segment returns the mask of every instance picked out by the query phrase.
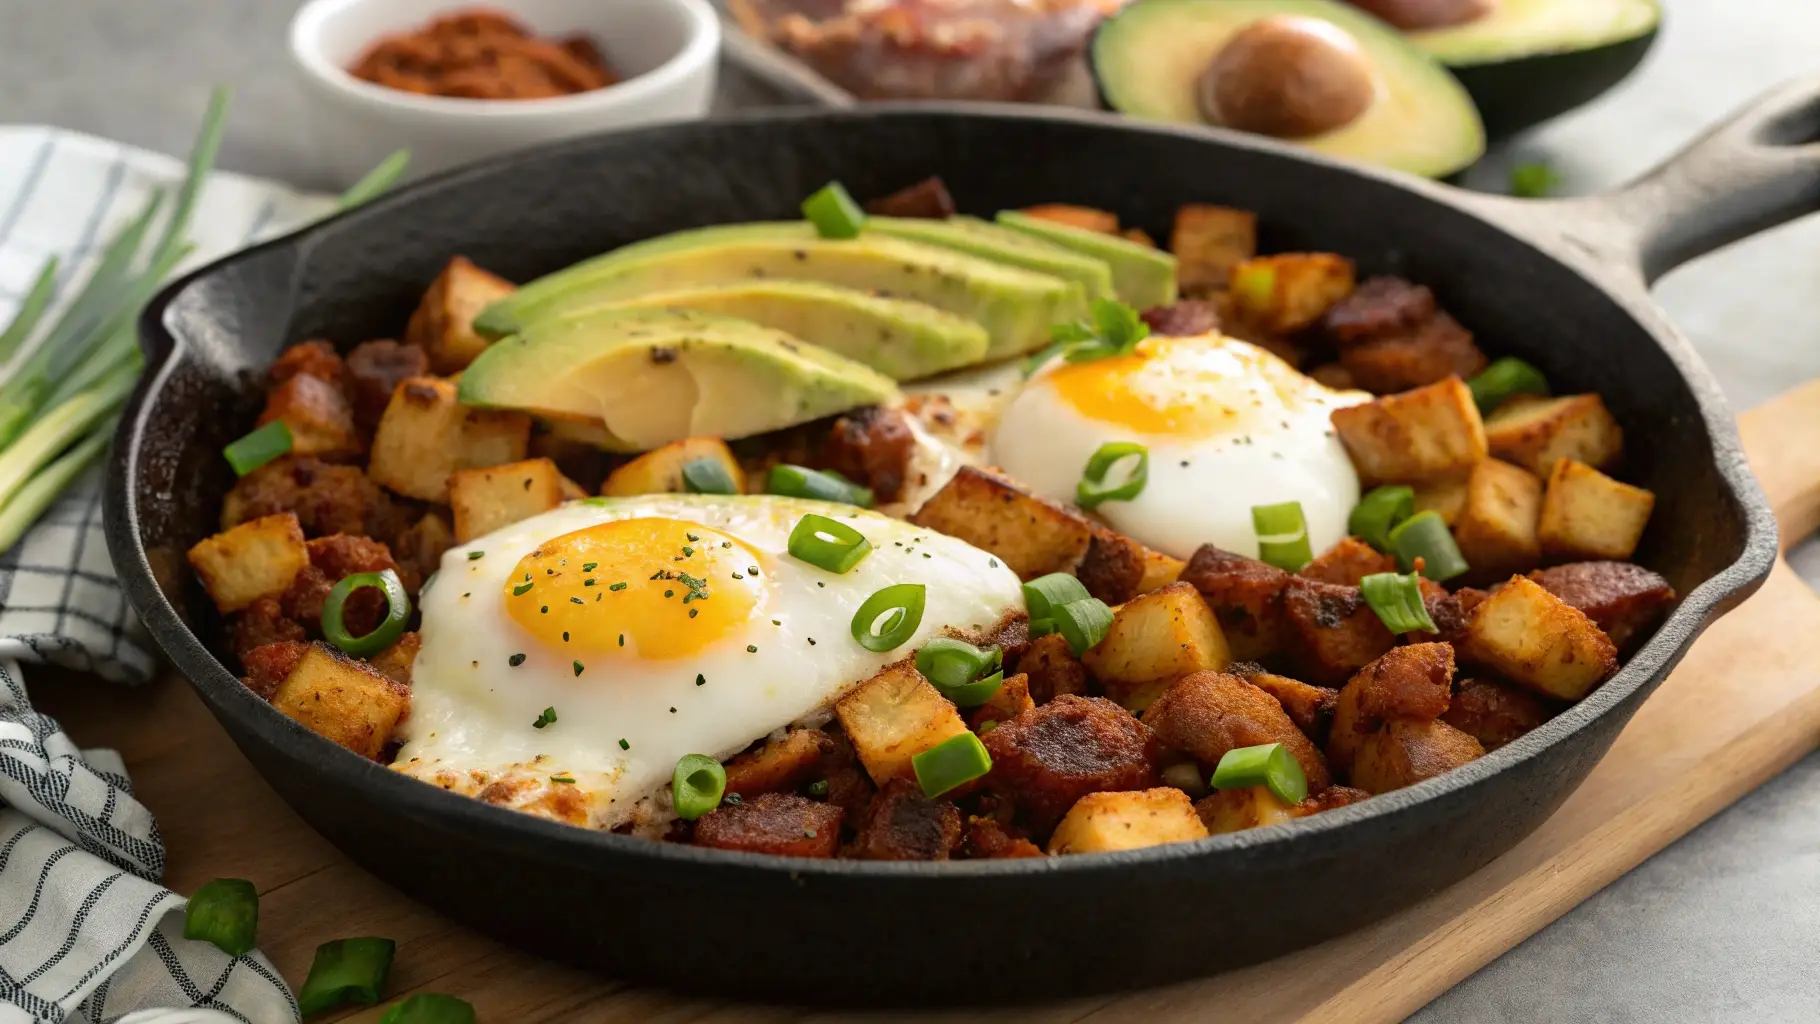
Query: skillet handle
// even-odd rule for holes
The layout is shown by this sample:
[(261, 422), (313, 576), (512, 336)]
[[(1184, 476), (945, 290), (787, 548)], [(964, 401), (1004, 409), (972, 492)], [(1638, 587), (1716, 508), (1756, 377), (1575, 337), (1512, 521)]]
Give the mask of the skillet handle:
[(1558, 252), (1592, 261), (1590, 269), (1609, 279), (1614, 273), (1646, 287), (1676, 267), (1723, 246), (1820, 209), (1820, 75), (1795, 81), (1758, 99), (1640, 179), (1608, 194), (1556, 201), (1496, 200), (1483, 209), (1515, 232)]

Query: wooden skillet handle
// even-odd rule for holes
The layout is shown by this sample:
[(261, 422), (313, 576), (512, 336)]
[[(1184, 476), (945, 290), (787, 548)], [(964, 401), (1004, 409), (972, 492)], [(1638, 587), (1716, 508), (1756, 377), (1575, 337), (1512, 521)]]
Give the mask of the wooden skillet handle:
[(1792, 389), (1742, 414), (1739, 418), (1740, 437), (1752, 470), (1777, 517), (1781, 550), (1785, 552), (1820, 528), (1820, 379)]

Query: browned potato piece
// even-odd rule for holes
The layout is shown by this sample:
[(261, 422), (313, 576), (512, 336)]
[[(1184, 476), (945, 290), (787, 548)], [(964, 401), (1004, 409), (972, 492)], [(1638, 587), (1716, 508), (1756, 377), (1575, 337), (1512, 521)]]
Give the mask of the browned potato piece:
[(1022, 212), (1031, 217), (1054, 222), (1090, 231), (1111, 234), (1115, 234), (1120, 230), (1119, 219), (1116, 213), (1083, 206), (1055, 203), (1027, 207)]
[(282, 419), (293, 438), (290, 453), (297, 455), (313, 455), (328, 459), (354, 459), (364, 453), (365, 446), (356, 428), (352, 406), (339, 386), (309, 374), (296, 374), (283, 381), (269, 391), (265, 409), (257, 422), (260, 427)]
[(762, 793), (794, 790), (818, 778), (823, 754), (830, 742), (829, 737), (819, 729), (791, 729), (781, 740), (766, 740), (760, 748), (743, 752), (728, 760), (724, 766), (727, 778), (726, 791), (749, 799)]
[(1293, 576), (1283, 590), (1283, 610), (1289, 638), (1285, 645), (1304, 678), (1320, 684), (1338, 685), (1395, 645), (1395, 639), (1364, 599), (1358, 587), (1330, 584)]
[(1143, 712), (1142, 719), (1165, 745), (1194, 757), (1210, 773), (1231, 749), (1281, 742), (1302, 766), (1311, 793), (1333, 784), (1325, 758), (1295, 724), (1273, 696), (1237, 677), (1219, 672), (1196, 672), (1177, 681)]
[(710, 459), (720, 464), (736, 487), (736, 493), (744, 493), (746, 486), (743, 469), (724, 441), (716, 437), (695, 437), (678, 441), (646, 453), (621, 466), (610, 474), (602, 485), (601, 494), (608, 496), (627, 496), (643, 494), (684, 492), (683, 467), (698, 459)]
[(481, 469), (462, 470), (453, 474), (450, 481), (450, 503), (453, 513), (456, 543), (462, 544), (506, 526), (557, 507), (563, 502), (561, 474), (550, 459), (534, 459)]
[(1421, 721), (1398, 719), (1364, 738), (1357, 752), (1352, 773), (1352, 785), (1376, 795), (1407, 787), (1436, 776), (1483, 756), (1485, 752), (1477, 739), (1441, 721)]
[(311, 563), (298, 517), (290, 512), (249, 520), (199, 542), (188, 551), (188, 560), (219, 610), (224, 613), (238, 612), (263, 597), (275, 597), (284, 593), (301, 570)]
[(1209, 834), (1221, 834), (1290, 821), (1300, 816), (1297, 812), (1298, 805), (1286, 804), (1266, 786), (1218, 790), (1196, 802), (1194, 807)]
[(1458, 377), (1438, 383), (1332, 412), (1331, 420), (1365, 482), (1417, 482), (1463, 477), (1489, 453), (1485, 431), (1470, 391)]
[(1526, 577), (1515, 577), (1495, 590), (1474, 610), (1461, 645), (1466, 658), (1492, 669), (1505, 678), (1559, 699), (1575, 702), (1618, 670), (1616, 650), (1610, 639), (1586, 616)]
[(321, 736), (369, 759), (378, 758), (393, 730), (409, 706), (409, 691), (364, 663), (350, 658), (320, 642), (311, 645), (288, 676), (281, 682), (270, 701), (279, 711)]
[(1228, 288), (1233, 268), (1255, 256), (1257, 247), (1256, 216), (1254, 212), (1207, 204), (1190, 203), (1177, 208), (1169, 248), (1178, 260), (1178, 285), (1185, 295)]
[(1477, 576), (1498, 577), (1532, 568), (1540, 562), (1541, 551), (1536, 533), (1542, 507), (1542, 483), (1526, 470), (1497, 459), (1485, 459), (1475, 466), (1467, 483), (1465, 504), (1452, 530), (1461, 554)]
[(1133, 227), (1124, 229), (1119, 232), (1120, 237), (1139, 245), (1149, 248), (1158, 248), (1154, 238), (1142, 229)]
[(1118, 609), (1103, 641), (1083, 654), (1082, 661), (1107, 690), (1107, 694), (1129, 709), (1142, 710), (1162, 689), (1161, 684), (1190, 673), (1223, 668), (1232, 660), (1223, 634), (1210, 608), (1195, 587), (1179, 582), (1131, 600)]
[(1622, 454), (1623, 436), (1620, 426), (1596, 393), (1558, 397), (1516, 396), (1497, 408), (1485, 421), (1485, 433), (1492, 455), (1528, 469), (1540, 478), (1548, 479), (1557, 460), (1573, 459), (1598, 468), (1609, 468)]
[(1413, 502), (1414, 512), (1435, 511), (1450, 529), (1456, 525), (1466, 506), (1468, 484), (1467, 479), (1431, 481), (1415, 486)]
[(1325, 752), (1333, 769), (1342, 773), (1350, 773), (1360, 742), (1389, 720), (1429, 721), (1438, 718), (1449, 707), (1455, 664), (1453, 647), (1445, 643), (1420, 643), (1394, 648), (1358, 672), (1340, 692)]
[(1005, 476), (984, 469), (965, 467), (910, 518), (911, 523), (964, 540), (994, 555), (1025, 580), (1074, 568), (1086, 551), (1093, 532), (1092, 524), (1078, 513), (1035, 496)]
[(986, 784), (1001, 797), (1009, 799), (1037, 833), (1047, 833), (1079, 798), (1093, 792), (1146, 789), (1158, 785), (1159, 744), (1152, 731), (1122, 708), (1106, 699), (1063, 695), (996, 727), (981, 738), (993, 762)]
[(370, 659), (369, 664), (377, 672), (396, 683), (408, 689), (411, 683), (415, 659), (421, 647), (421, 636), (417, 631), (403, 633), (393, 644)]
[(693, 844), (702, 846), (778, 856), (832, 858), (839, 847), (843, 808), (792, 794), (765, 793), (752, 800), (734, 804), (725, 804), (697, 819), (694, 829)]
[(399, 494), (439, 504), (449, 501), (448, 479), (459, 466), (464, 447), (465, 411), (456, 398), (456, 387), (452, 382), (430, 377), (405, 379), (395, 390), (375, 434), (367, 473), (373, 480)]
[(1053, 855), (1079, 854), (1125, 850), (1204, 838), (1209, 835), (1188, 795), (1172, 787), (1160, 787), (1147, 790), (1088, 794), (1077, 801), (1051, 835), (1046, 851)]
[(1075, 573), (1091, 595), (1109, 604), (1118, 604), (1172, 583), (1178, 579), (1185, 565), (1182, 561), (1152, 550), (1136, 541), (1103, 528), (1095, 527), (1088, 548)]
[(1326, 387), (1336, 390), (1358, 390), (1358, 384), (1352, 372), (1339, 363), (1326, 363), (1309, 370), (1307, 376)]
[(472, 321), (489, 305), (516, 290), (511, 283), (476, 266), (464, 257), (455, 256), (446, 266), (429, 288), (407, 326), (404, 341), (418, 345), (428, 354), (432, 367), (437, 373), (454, 374), (465, 368), (490, 343), (473, 330)]
[(1299, 575), (1323, 582), (1347, 586), (1357, 586), (1365, 576), (1381, 573), (1398, 571), (1395, 559), (1378, 551), (1355, 537), (1346, 537), (1300, 570)]
[(961, 846), (962, 820), (958, 808), (951, 801), (927, 798), (915, 781), (899, 778), (884, 785), (869, 805), (848, 854), (859, 859), (882, 860), (947, 860)]
[(1627, 559), (1634, 553), (1653, 510), (1655, 498), (1650, 491), (1617, 481), (1577, 460), (1564, 458), (1554, 464), (1541, 505), (1538, 534), (1542, 551), (1554, 558)]
[(1244, 676), (1247, 682), (1275, 698), (1298, 728), (1317, 744), (1325, 743), (1338, 700), (1339, 691), (1325, 687), (1314, 686), (1288, 677), (1266, 672), (1259, 672)]
[(1552, 711), (1541, 701), (1526, 691), (1487, 680), (1467, 680), (1462, 682), (1441, 720), (1474, 737), (1488, 752), (1511, 742), (1544, 723), (1552, 716)]
[(480, 468), (521, 461), (526, 458), (531, 428), (530, 417), (517, 411), (468, 409), (462, 427), (461, 451), (457, 459), (457, 469)]
[(1665, 613), (1677, 595), (1662, 576), (1640, 566), (1625, 562), (1602, 561), (1567, 564), (1530, 573), (1530, 578), (1571, 606), (1585, 613), (1612, 641), (1621, 653), (1635, 646)]
[(1031, 697), (1028, 677), (1021, 672), (1004, 678), (999, 688), (987, 702), (968, 711), (968, 724), (977, 731), (985, 726), (986, 721), (997, 723), (1007, 721), (1026, 711), (1034, 708), (1035, 704)]
[(1048, 634), (1032, 641), (1016, 665), (1020, 673), (1027, 677), (1028, 692), (1035, 704), (1044, 704), (1058, 696), (1070, 694), (1083, 695), (1088, 691), (1087, 670), (1080, 660), (1074, 656), (1065, 638), (1059, 634)]
[(995, 818), (969, 817), (962, 845), (970, 859), (1009, 859), (1044, 856), (1042, 849), (1031, 842), (1020, 833), (1015, 834)]
[(1330, 307), (1351, 293), (1356, 285), (1353, 261), (1334, 253), (1285, 253), (1248, 259), (1232, 267), (1228, 285), (1238, 312), (1247, 322), (1274, 333), (1285, 334), (1303, 330), (1320, 320)]
[(1199, 548), (1181, 574), (1181, 581), (1196, 587), (1215, 614), (1234, 660), (1261, 661), (1275, 656), (1286, 644), (1283, 594), (1290, 574), (1264, 562), (1227, 552), (1209, 544)]
[(907, 662), (886, 668), (836, 704), (836, 713), (871, 779), (880, 786), (894, 778), (914, 778), (911, 757), (968, 730), (954, 705), (944, 697)]
[(1348, 786), (1334, 785), (1318, 794), (1311, 794), (1296, 806), (1297, 816), (1306, 816), (1354, 804), (1369, 798), (1372, 794), (1360, 789)]

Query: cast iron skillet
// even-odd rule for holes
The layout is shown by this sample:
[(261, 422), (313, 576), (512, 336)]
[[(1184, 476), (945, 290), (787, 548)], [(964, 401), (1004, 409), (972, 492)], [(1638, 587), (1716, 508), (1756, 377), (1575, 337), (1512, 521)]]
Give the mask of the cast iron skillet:
[[(1747, 596), (1767, 574), (1776, 550), (1775, 523), (1748, 471), (1716, 383), (1647, 297), (1646, 282), (1694, 256), (1820, 205), (1820, 81), (1759, 104), (1645, 180), (1611, 197), (1522, 204), (1318, 159), (1251, 138), (1138, 126), (1109, 116), (986, 107), (879, 107), (833, 112), (780, 112), (592, 138), (522, 153), (436, 179), (200, 271), (167, 289), (141, 323), (149, 371), (120, 427), (107, 497), (109, 547), (136, 610), (256, 768), (307, 821), (369, 870), (452, 917), (514, 942), (625, 978), (746, 998), (901, 1005), (1051, 997), (1131, 987), (1214, 972), (1319, 942), (1403, 907), (1473, 871), (1524, 837), (1567, 797), (1706, 625)], [(1664, 626), (1618, 676), (1549, 725), (1471, 765), (1407, 790), (1288, 825), (1114, 855), (940, 864), (772, 859), (640, 840), (557, 825), (448, 794), (350, 754), (295, 725), (247, 691), (217, 657), (220, 623), (184, 564), (184, 549), (213, 529), (231, 475), (219, 449), (250, 423), (260, 398), (245, 383), (285, 345), (320, 335), (351, 342), (395, 333), (444, 260), (456, 252), (521, 281), (618, 244), (683, 227), (794, 215), (799, 198), (833, 178), (863, 197), (937, 173), (975, 213), (1059, 199), (1110, 208), (1161, 236), (1177, 203), (1210, 200), (1260, 211), (1266, 250), (1331, 249), (1429, 284), (1490, 352), (1522, 355), (1564, 388), (1598, 390), (1628, 430), (1628, 477), (1660, 498), (1641, 557), (1686, 596)]]

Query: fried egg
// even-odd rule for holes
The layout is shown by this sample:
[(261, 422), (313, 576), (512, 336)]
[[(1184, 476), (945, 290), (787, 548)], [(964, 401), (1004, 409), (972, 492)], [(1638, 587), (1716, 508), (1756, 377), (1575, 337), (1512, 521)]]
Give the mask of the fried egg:
[[(1359, 477), (1328, 419), (1334, 409), (1369, 400), (1368, 394), (1329, 390), (1262, 348), (1215, 334), (1192, 337), (1154, 337), (1143, 340), (1131, 354), (1075, 363), (1056, 358), (1040, 369), (1002, 412), (990, 440), (989, 460), (1046, 498), (1073, 504), (1088, 462), (1104, 444), (1135, 441), (1148, 449), (1147, 482), (1134, 498), (1100, 503), (1094, 511), (1115, 530), (1174, 557), (1188, 559), (1205, 542), (1251, 557), (1259, 554), (1251, 507), (1293, 501), (1301, 503), (1313, 551), (1321, 552), (1347, 535), (1347, 517), (1360, 496)], [(1134, 468), (1134, 458), (1107, 479)]]
[[(450, 550), (422, 598), (421, 649), (414, 664), (412, 709), (394, 767), (403, 773), (494, 803), (586, 826), (650, 825), (668, 820), (667, 787), (678, 758), (693, 753), (725, 758), (781, 727), (822, 718), (844, 693), (947, 629), (985, 635), (1023, 608), (1020, 580), (996, 559), (964, 542), (855, 507), (778, 496), (678, 495), (576, 501)], [(861, 646), (851, 631), (855, 614), (868, 597), (891, 584), (924, 583), (927, 601), (919, 626), (899, 649), (875, 653)], [(788, 554), (790, 532), (808, 512), (833, 517), (867, 537), (872, 552), (844, 575), (826, 571)]]

